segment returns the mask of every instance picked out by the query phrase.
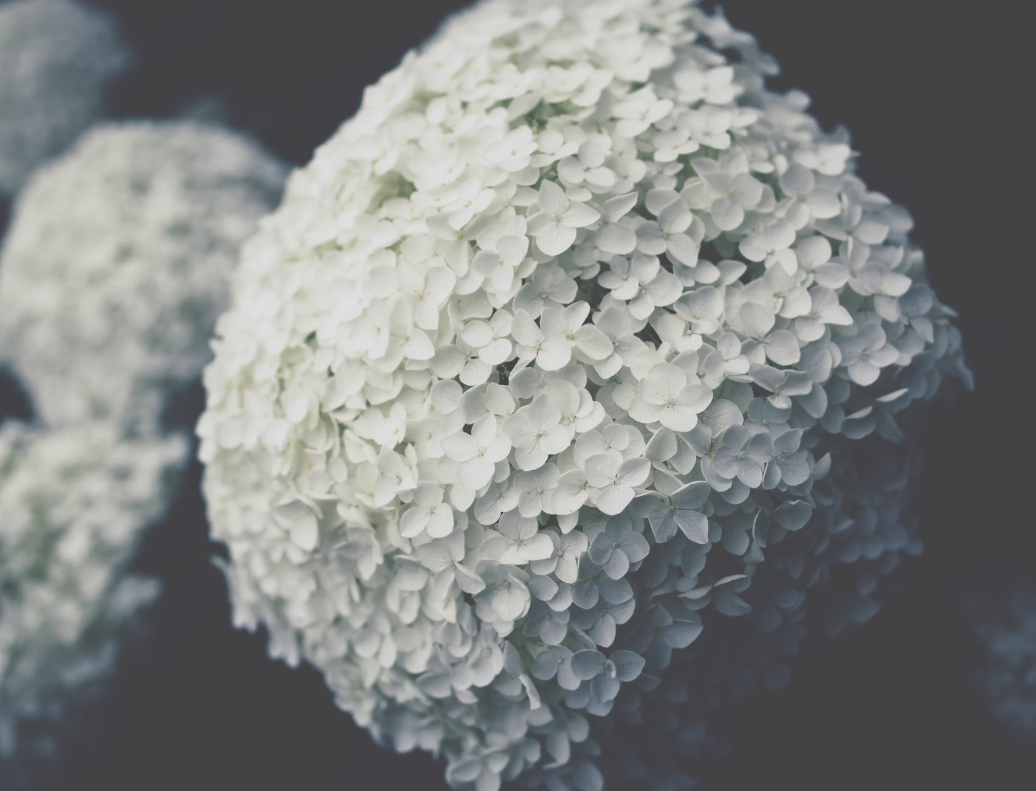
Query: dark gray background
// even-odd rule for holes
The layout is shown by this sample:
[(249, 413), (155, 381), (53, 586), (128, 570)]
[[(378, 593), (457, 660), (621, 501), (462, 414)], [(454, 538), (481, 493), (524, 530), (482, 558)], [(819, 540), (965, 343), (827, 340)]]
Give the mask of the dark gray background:
[[(926, 554), (899, 572), (882, 613), (856, 637), (806, 652), (790, 690), (760, 694), (743, 713), (730, 761), (704, 767), (713, 789), (730, 790), (1030, 789), (1036, 776), (1036, 753), (988, 715), (966, 677), (980, 653), (957, 599), (970, 590), (998, 590), (1017, 578), (1036, 582), (1032, 510), (1026, 504), (1031, 426), (1026, 371), (1030, 366), (1032, 237), (1032, 126), (1022, 118), (1031, 97), (1032, 66), (1019, 3), (995, 0), (976, 5), (894, 0), (731, 0), (724, 8), (733, 25), (751, 31), (784, 68), (776, 87), (799, 87), (815, 98), (812, 110), (827, 129), (840, 122), (850, 128), (867, 184), (908, 207), (917, 222), (914, 237), (925, 249), (931, 278), (941, 298), (957, 309), (978, 390), (930, 432), (922, 505)], [(380, 750), (335, 707), (315, 670), (292, 670), (264, 658), (265, 637), (231, 630), (223, 580), (212, 567), (195, 464), (169, 519), (149, 536), (138, 565), (161, 576), (167, 586), (148, 640), (126, 654), (108, 699), (93, 715), (65, 763), (60, 789), (298, 790), (442, 789), (442, 769), (423, 754), (394, 757)], [(96, 0), (114, 12), (139, 56), (138, 67), (111, 92), (111, 112), (119, 117), (168, 116), (206, 95), (221, 98), (229, 124), (254, 135), (279, 155), (298, 165), (356, 109), (363, 89), (430, 33), (444, 14), (465, 4), (438, 0), (276, 0)], [(29, 414), (26, 401), (7, 379), (0, 384), (0, 414)]]

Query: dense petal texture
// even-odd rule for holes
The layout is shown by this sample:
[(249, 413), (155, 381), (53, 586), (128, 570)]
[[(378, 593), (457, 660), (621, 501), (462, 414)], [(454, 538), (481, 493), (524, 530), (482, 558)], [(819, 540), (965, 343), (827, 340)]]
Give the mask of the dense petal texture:
[[(488, 0), (450, 20), (433, 40), (366, 92), (363, 106), (289, 181), (285, 200), (245, 247), (205, 376), (208, 408), (198, 426), (212, 534), (229, 547), (228, 576), (238, 625), (270, 629), (272, 656), (318, 666), (340, 705), (385, 744), (442, 752), (455, 788), (495, 791), (507, 779), (581, 791), (600, 789), (613, 738), (655, 706), (708, 697), (721, 667), (755, 673), (781, 652), (759, 634), (798, 640), (806, 589), (825, 582), (829, 565), (894, 561), (917, 544), (896, 520), (908, 476), (881, 477), (883, 455), (913, 460), (898, 447), (920, 400), (933, 398), (949, 374), (970, 383), (956, 328), (926, 282), (921, 252), (909, 243), (907, 213), (859, 181), (845, 134), (826, 135), (805, 111), (806, 97), (764, 90), (774, 62), (720, 16), (677, 0)], [(704, 622), (743, 623), (735, 661), (711, 659)], [(869, 485), (872, 465), (889, 508), (875, 511), (865, 491), (858, 521), (843, 525), (839, 509)], [(838, 617), (864, 620), (874, 607), (854, 595)], [(860, 473), (855, 457), (867, 450), (879, 460)], [(673, 771), (657, 788), (682, 782)]]

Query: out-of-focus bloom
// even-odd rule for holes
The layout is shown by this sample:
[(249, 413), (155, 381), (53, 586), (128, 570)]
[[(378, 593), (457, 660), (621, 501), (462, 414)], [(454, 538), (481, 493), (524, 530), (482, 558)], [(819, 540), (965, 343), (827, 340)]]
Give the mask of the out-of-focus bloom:
[(974, 676), (991, 713), (1027, 742), (1036, 742), (1036, 589), (1016, 583), (1013, 589), (1001, 595), (972, 595), (965, 603), (965, 608), (974, 623), (975, 631), (987, 652)]
[(108, 16), (97, 9), (67, 0), (13, 0), (0, 4), (0, 196), (16, 193), (34, 169), (50, 158), (59, 154), (103, 113), (105, 87), (129, 65), (130, 56)]
[[(707, 622), (757, 613), (760, 628), (802, 628), (793, 614), (804, 590), (824, 581), (823, 567), (800, 579), (805, 567), (900, 552), (870, 515), (844, 536), (822, 482), (833, 470), (851, 498), (855, 474), (843, 471), (867, 441), (895, 458), (915, 401), (933, 398), (949, 374), (970, 383), (957, 330), (925, 281), (922, 253), (909, 243), (910, 216), (857, 179), (845, 134), (823, 135), (800, 94), (775, 95), (762, 86), (775, 64), (722, 18), (678, 0), (488, 0), (448, 22), (434, 40), (367, 91), (362, 108), (289, 181), (286, 199), (245, 248), (206, 374), (207, 410), (198, 426), (212, 534), (229, 546), (228, 573), (237, 625), (270, 629), (272, 656), (320, 667), (338, 703), (386, 744), (442, 752), (453, 787), (489, 791), (519, 776), (553, 790), (596, 791), (603, 783), (598, 760), (611, 728), (634, 721), (640, 694), (699, 676), (673, 657), (709, 662), (709, 638), (687, 653)], [(767, 647), (745, 641), (746, 662)]]
[(55, 427), (93, 419), (118, 421), (127, 431), (143, 434), (154, 432), (164, 409), (176, 393), (198, 377), (211, 356), (208, 344), (216, 319), (228, 301), (228, 276), (242, 241), (255, 230), (257, 219), (276, 203), (286, 176), (282, 166), (249, 140), (222, 129), (196, 122), (119, 122), (90, 130), (66, 155), (37, 172), (18, 199), (0, 259), (0, 353), (9, 359), (32, 393), (37, 411), (45, 422)]
[(59, 745), (63, 730), (71, 725), (74, 713), (94, 695), (115, 664), (119, 642), (139, 610), (154, 600), (161, 588), (157, 580), (135, 575), (126, 570), (145, 528), (161, 518), (190, 446), (182, 436), (158, 440), (125, 441), (114, 426), (90, 424), (56, 430), (31, 428), (10, 421), (0, 428), (0, 786), (39, 781), (38, 761), (47, 759)]

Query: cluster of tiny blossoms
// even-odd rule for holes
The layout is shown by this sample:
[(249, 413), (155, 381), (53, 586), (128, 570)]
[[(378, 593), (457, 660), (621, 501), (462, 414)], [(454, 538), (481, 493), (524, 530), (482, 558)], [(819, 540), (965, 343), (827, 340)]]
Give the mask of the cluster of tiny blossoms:
[(155, 432), (164, 409), (177, 392), (197, 379), (212, 355), (208, 345), (217, 318), (228, 302), (229, 274), (243, 240), (255, 231), (257, 220), (277, 203), (286, 175), (284, 167), (249, 140), (217, 127), (191, 121), (113, 123), (92, 128), (65, 156), (36, 172), (18, 199), (0, 259), (0, 346), (32, 393), (38, 413), (52, 427), (96, 419), (118, 421), (130, 432), (145, 435)]
[(37, 166), (60, 153), (102, 114), (105, 87), (128, 66), (130, 58), (109, 17), (100, 11), (68, 0), (14, 0), (0, 4), (0, 197), (16, 193)]
[(812, 486), (865, 435), (899, 441), (904, 408), (934, 395), (948, 373), (969, 382), (957, 331), (925, 280), (922, 253), (908, 242), (909, 214), (858, 180), (845, 134), (823, 135), (799, 93), (775, 95), (762, 84), (775, 67), (749, 36), (682, 0), (488, 0), (449, 21), (434, 40), (367, 91), (361, 109), (289, 180), (285, 201), (245, 247), (205, 376), (208, 407), (198, 426), (212, 533), (230, 547), (229, 577), (237, 625), (269, 628), (273, 656), (316, 664), (342, 706), (384, 743), (444, 753), (452, 787), (490, 791), (528, 771), (553, 791), (602, 787), (591, 726), (615, 708), (621, 689), (651, 689), (674, 656), (697, 639), (704, 616), (748, 614), (755, 572), (788, 535), (828, 529), (811, 518), (820, 502)]
[(0, 785), (7, 788), (39, 775), (23, 775), (36, 759), (45, 759), (55, 747), (58, 732), (69, 725), (69, 713), (96, 691), (97, 682), (112, 670), (120, 637), (137, 612), (153, 600), (160, 589), (157, 580), (131, 575), (125, 570), (144, 528), (161, 516), (179, 467), (187, 460), (188, 444), (183, 437), (126, 442), (111, 425), (89, 424), (57, 430), (35, 429), (10, 421), (0, 428)]
[(1016, 583), (1011, 590), (1001, 595), (972, 595), (965, 603), (965, 608), (973, 623), (976, 633), (986, 652), (974, 677), (991, 713), (1021, 738), (1036, 743), (1036, 589)]

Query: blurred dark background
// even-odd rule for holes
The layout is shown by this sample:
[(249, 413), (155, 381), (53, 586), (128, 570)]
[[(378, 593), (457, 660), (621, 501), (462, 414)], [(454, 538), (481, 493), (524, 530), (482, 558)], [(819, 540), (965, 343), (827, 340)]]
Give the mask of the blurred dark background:
[[(967, 677), (980, 651), (959, 605), (960, 596), (1036, 576), (1033, 515), (1024, 498), (1032, 442), (1024, 381), (1033, 307), (1023, 310), (1033, 267), (1031, 123), (1023, 120), (1032, 68), (1026, 57), (1022, 4), (1001, 0), (975, 5), (916, 1), (732, 0), (723, 7), (734, 26), (751, 31), (783, 67), (775, 88), (799, 87), (815, 98), (812, 110), (825, 127), (848, 126), (866, 183), (910, 209), (937, 293), (957, 310), (977, 388), (929, 431), (921, 510), (926, 552), (896, 575), (882, 612), (855, 637), (807, 651), (788, 690), (757, 695), (741, 718), (730, 760), (704, 767), (711, 787), (723, 790), (1031, 789), (1036, 781), (1036, 752), (989, 715)], [(108, 698), (68, 757), (60, 789), (249, 789), (443, 789), (441, 768), (423, 754), (396, 757), (380, 750), (335, 707), (315, 670), (292, 670), (265, 659), (265, 637), (232, 630), (223, 580), (212, 566), (195, 464), (167, 521), (149, 535), (138, 566), (161, 576), (166, 586), (148, 639), (126, 653)], [(216, 100), (229, 124), (258, 138), (275, 153), (298, 165), (356, 110), (363, 87), (397, 64), (404, 52), (432, 33), (443, 15), (466, 4), (452, 0), (323, 0), (95, 0), (114, 13), (139, 57), (137, 68), (112, 90), (111, 114), (118, 117), (171, 116), (200, 100)], [(0, 415), (29, 415), (29, 402), (10, 379), (0, 377)]]

